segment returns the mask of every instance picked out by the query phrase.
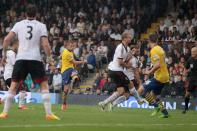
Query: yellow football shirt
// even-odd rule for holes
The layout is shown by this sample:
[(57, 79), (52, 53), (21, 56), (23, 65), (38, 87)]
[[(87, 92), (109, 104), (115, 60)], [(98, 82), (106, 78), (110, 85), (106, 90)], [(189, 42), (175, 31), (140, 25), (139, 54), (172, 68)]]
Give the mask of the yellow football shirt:
[(62, 57), (61, 58), (62, 62), (61, 67), (61, 73), (62, 73), (66, 70), (70, 68), (74, 68), (74, 65), (72, 61), (74, 60), (74, 56), (73, 52), (70, 51), (66, 49), (62, 52)]
[(165, 53), (163, 49), (159, 46), (156, 46), (152, 48), (150, 52), (150, 56), (151, 62), (153, 65), (158, 61), (160, 62), (160, 68), (155, 71), (154, 75), (155, 79), (162, 83), (165, 83), (169, 81), (169, 73), (167, 68), (167, 64), (165, 62)]

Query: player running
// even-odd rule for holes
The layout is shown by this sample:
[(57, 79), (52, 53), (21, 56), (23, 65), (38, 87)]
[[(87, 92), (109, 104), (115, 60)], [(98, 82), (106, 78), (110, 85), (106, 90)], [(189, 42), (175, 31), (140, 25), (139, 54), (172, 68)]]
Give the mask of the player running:
[(116, 48), (115, 53), (113, 59), (112, 63), (111, 61), (108, 67), (109, 71), (109, 76), (116, 85), (116, 91), (109, 97), (103, 101), (99, 102), (99, 104), (98, 104), (101, 108), (101, 110), (105, 110), (106, 106), (110, 103), (111, 103), (117, 99), (117, 98), (121, 96), (126, 92), (128, 92), (134, 94), (134, 97), (139, 101), (141, 101), (141, 99), (138, 94), (138, 93), (135, 88), (133, 88), (130, 84), (130, 82), (128, 78), (124, 73), (124, 69), (127, 68), (131, 68), (131, 63), (130, 65), (127, 61), (129, 58), (128, 52), (130, 51), (130, 47), (129, 49), (128, 45), (131, 41), (132, 36), (131, 35), (131, 34), (126, 32), (122, 34), (122, 43), (119, 44)]
[[(139, 63), (137, 56), (139, 55), (139, 51), (137, 47), (136, 46), (131, 48), (131, 57), (128, 61), (128, 64), (132, 65), (131, 66), (131, 67), (127, 69), (125, 67), (124, 72), (126, 76), (127, 76), (130, 81), (130, 85), (132, 90), (136, 90), (136, 86), (137, 87), (139, 83), (141, 83), (139, 72), (139, 71), (138, 67)], [(110, 111), (112, 111), (113, 107), (114, 107), (123, 102), (127, 100), (132, 95), (134, 95), (127, 92), (125, 93), (123, 93), (125, 94), (119, 97), (111, 103), (109, 104), (108, 109)], [(145, 102), (144, 98), (143, 101), (141, 101), (142, 102)], [(138, 96), (139, 98), (141, 97), (139, 96)], [(138, 104), (143, 104), (141, 103), (140, 103)], [(139, 103), (140, 101), (138, 101)]]
[(149, 37), (150, 42), (149, 43), (149, 47), (151, 48), (150, 55), (151, 62), (153, 66), (150, 70), (148, 70), (143, 74), (148, 75), (154, 74), (154, 77), (142, 85), (140, 85), (138, 90), (139, 94), (143, 95), (145, 98), (149, 103), (149, 105), (151, 105), (155, 107), (155, 111), (151, 114), (151, 116), (155, 116), (158, 112), (161, 112), (163, 114), (159, 117), (166, 118), (168, 118), (168, 113), (159, 97), (163, 88), (164, 88), (165, 84), (169, 82), (169, 74), (166, 63), (165, 62), (165, 53), (163, 49), (159, 46), (157, 44), (157, 39), (158, 39), (156, 34), (151, 34)]
[(77, 65), (81, 64), (85, 64), (87, 62), (85, 61), (75, 61), (74, 56), (73, 50), (75, 49), (76, 45), (76, 43), (74, 41), (70, 40), (67, 43), (65, 40), (65, 47), (66, 47), (62, 53), (61, 58), (62, 65), (61, 66), (62, 79), (63, 83), (63, 87), (62, 104), (62, 108), (61, 106), (62, 111), (65, 111), (68, 107), (67, 100), (67, 96), (69, 92), (70, 88), (70, 85), (72, 81), (75, 81), (72, 79), (76, 79), (77, 71), (74, 67)]

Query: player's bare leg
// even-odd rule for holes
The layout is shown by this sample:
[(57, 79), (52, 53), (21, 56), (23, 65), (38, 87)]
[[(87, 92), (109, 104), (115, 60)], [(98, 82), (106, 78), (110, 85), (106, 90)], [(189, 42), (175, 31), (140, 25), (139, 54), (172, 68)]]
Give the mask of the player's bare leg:
[(104, 111), (107, 104), (111, 103), (112, 102), (120, 96), (124, 94), (125, 90), (124, 91), (124, 87), (120, 87), (116, 89), (118, 90), (113, 93), (113, 94), (103, 101), (99, 102), (98, 104), (100, 107), (102, 111)]

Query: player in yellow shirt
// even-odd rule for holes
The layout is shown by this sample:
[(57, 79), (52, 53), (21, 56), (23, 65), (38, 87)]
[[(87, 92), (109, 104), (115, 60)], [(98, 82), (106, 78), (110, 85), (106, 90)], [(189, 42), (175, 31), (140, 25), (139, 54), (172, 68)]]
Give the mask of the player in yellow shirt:
[(61, 108), (63, 111), (66, 110), (67, 106), (67, 95), (69, 91), (70, 87), (71, 79), (72, 81), (72, 76), (76, 76), (78, 73), (77, 74), (77, 70), (74, 69), (75, 65), (87, 63), (84, 61), (75, 61), (74, 56), (73, 50), (75, 49), (76, 45), (76, 43), (74, 41), (70, 40), (67, 43), (65, 40), (65, 47), (66, 47), (62, 53), (61, 56), (62, 65), (61, 66), (61, 70), (63, 85), (63, 91), (62, 102), (62, 106)]
[(162, 115), (160, 117), (164, 118), (168, 118), (168, 113), (158, 96), (160, 95), (163, 88), (164, 88), (165, 84), (169, 82), (169, 75), (166, 63), (165, 62), (165, 51), (158, 45), (157, 44), (157, 36), (156, 34), (152, 34), (149, 38), (150, 42), (149, 43), (149, 47), (151, 48), (150, 55), (151, 62), (153, 66), (150, 70), (145, 71), (144, 74), (147, 75), (154, 74), (154, 77), (140, 86), (138, 90), (139, 94), (143, 95), (145, 98), (149, 103), (149, 105), (151, 105), (155, 107), (155, 111), (151, 114), (151, 116), (155, 116), (157, 113), (161, 111)]

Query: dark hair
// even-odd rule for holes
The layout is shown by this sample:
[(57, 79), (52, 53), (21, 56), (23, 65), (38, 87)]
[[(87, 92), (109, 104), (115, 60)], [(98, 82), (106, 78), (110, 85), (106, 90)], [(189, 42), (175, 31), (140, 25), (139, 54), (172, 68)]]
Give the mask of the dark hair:
[(157, 34), (151, 34), (149, 37), (150, 42), (155, 43), (157, 43), (158, 38)]
[(26, 13), (28, 17), (35, 17), (36, 15), (37, 9), (35, 5), (31, 4), (29, 4), (26, 9)]

